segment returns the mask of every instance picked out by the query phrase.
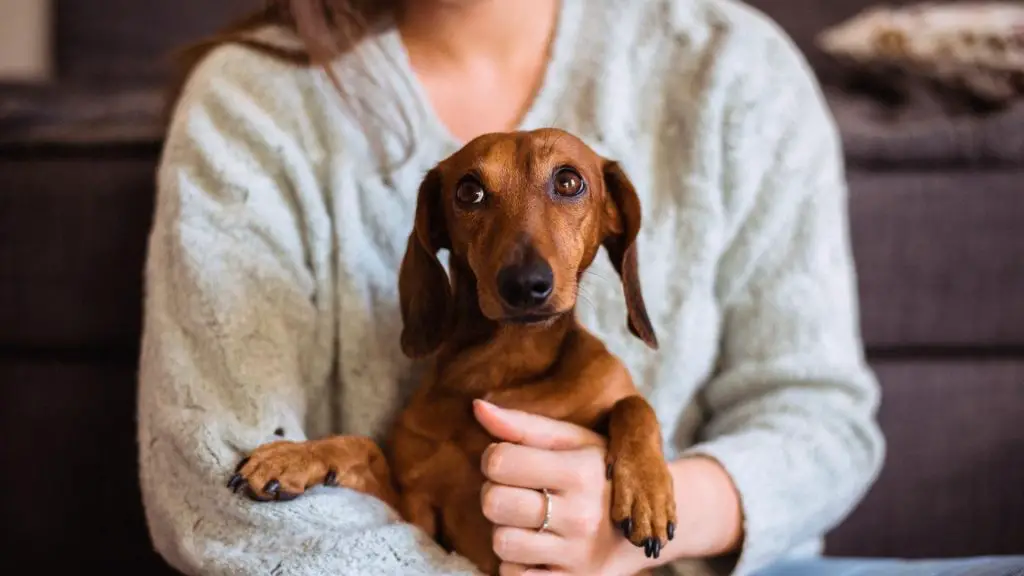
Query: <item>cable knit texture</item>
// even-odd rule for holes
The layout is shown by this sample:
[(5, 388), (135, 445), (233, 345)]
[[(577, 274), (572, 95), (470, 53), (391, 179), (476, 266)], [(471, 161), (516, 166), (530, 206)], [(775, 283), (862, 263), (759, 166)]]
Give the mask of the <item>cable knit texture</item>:
[[(176, 109), (159, 170), (158, 197), (149, 247), (138, 413), (141, 481), (149, 528), (158, 552), (187, 574), (358, 575), (473, 574), (467, 561), (444, 552), (379, 501), (344, 489), (318, 488), (290, 503), (254, 504), (224, 486), (239, 458), (283, 429), (286, 439), (316, 438), (331, 433), (367, 434), (380, 440), (417, 381), (417, 367), (400, 353), (397, 273), (412, 224), (417, 186), (428, 168), (460, 146), (434, 115), (410, 67), (397, 32), (391, 28), (336, 63), (345, 94), (341, 98), (323, 72), (278, 62), (237, 45), (219, 48), (196, 68)], [(876, 476), (885, 448), (874, 419), (879, 389), (862, 356), (854, 276), (848, 238), (844, 168), (836, 128), (812, 75), (790, 40), (766, 17), (732, 0), (563, 0), (549, 68), (522, 128), (555, 125), (576, 133), (601, 153), (622, 163), (642, 198), (644, 224), (638, 244), (642, 285), (662, 347), (653, 352), (628, 333), (621, 285), (607, 258), (600, 257), (582, 284), (578, 316), (624, 360), (660, 418), (669, 458), (701, 453), (719, 460), (734, 478), (742, 500), (746, 534), (742, 550), (734, 558), (676, 563), (667, 571), (747, 574), (781, 557), (818, 553), (822, 536), (850, 512)], [(292, 42), (283, 31), (266, 30), (268, 36)]]

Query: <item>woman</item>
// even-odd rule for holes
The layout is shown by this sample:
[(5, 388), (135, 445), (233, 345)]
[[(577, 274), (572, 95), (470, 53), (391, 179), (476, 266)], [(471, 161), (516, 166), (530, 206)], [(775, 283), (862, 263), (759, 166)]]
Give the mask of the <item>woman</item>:
[[(832, 120), (806, 65), (789, 41), (766, 18), (731, 0), (410, 0), (406, 2), (279, 0), (197, 54), (175, 107), (159, 174), (158, 200), (150, 244), (139, 403), (141, 477), (150, 533), (159, 552), (178, 569), (190, 574), (469, 574), (472, 569), (371, 498), (347, 490), (317, 489), (290, 503), (258, 504), (230, 494), (223, 485), (241, 456), (273, 438), (306, 439), (337, 432), (381, 437), (417, 379), (399, 349), (396, 272), (411, 225), (417, 184), (427, 168), (479, 133), (554, 125), (571, 130), (627, 169), (645, 205), (645, 229), (640, 242), (644, 291), (661, 340), (660, 353), (647, 352), (623, 327), (620, 287), (603, 259), (584, 283), (580, 318), (624, 359), (659, 414), (672, 464), (679, 514), (675, 538), (656, 560), (647, 557), (609, 526), (606, 482), (559, 484), (558, 479), (602, 477), (602, 439), (570, 425), (479, 405), (476, 416), (503, 444), (488, 453), (482, 507), (497, 527), (493, 540), (505, 575), (544, 569), (556, 574), (625, 574), (656, 566), (695, 566), (744, 574), (790, 566), (782, 561), (815, 557), (823, 534), (848, 514), (872, 483), (883, 461), (884, 443), (874, 417), (880, 391), (862, 356), (846, 220), (842, 154)], [(538, 532), (544, 512), (540, 488), (555, 489), (550, 531)]]

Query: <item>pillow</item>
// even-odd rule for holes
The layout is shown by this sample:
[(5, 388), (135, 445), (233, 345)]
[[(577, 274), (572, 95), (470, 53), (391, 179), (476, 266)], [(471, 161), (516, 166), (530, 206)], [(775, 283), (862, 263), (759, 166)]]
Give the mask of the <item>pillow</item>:
[(816, 39), (818, 46), (826, 53), (855, 70), (892, 78), (894, 72), (901, 77), (926, 79), (944, 88), (962, 91), (984, 102), (995, 104), (1006, 104), (1024, 94), (1024, 2), (969, 2), (923, 3), (895, 8), (883, 5), (872, 7), (846, 21), (823, 31)]

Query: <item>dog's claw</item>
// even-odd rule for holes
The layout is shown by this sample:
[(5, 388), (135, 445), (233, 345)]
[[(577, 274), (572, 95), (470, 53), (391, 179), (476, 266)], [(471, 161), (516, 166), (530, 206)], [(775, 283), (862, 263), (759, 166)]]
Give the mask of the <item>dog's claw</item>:
[(612, 484), (611, 518), (621, 530), (627, 540), (637, 547), (643, 549), (647, 558), (658, 558), (666, 545), (674, 536), (676, 522), (672, 480), (666, 466), (658, 466), (658, 453), (643, 454), (626, 452), (611, 460), (615, 462)]
[(323, 483), (327, 486), (337, 486), (337, 475), (334, 470), (330, 470), (326, 475)]
[(633, 530), (633, 521), (631, 517), (628, 517), (620, 523), (620, 527), (625, 537), (628, 539), (630, 538)]
[(239, 473), (235, 473), (229, 480), (226, 486), (234, 492), (237, 492), (244, 482), (243, 476)]
[(260, 502), (266, 501), (267, 499), (257, 494), (248, 483), (244, 483), (242, 492), (245, 497), (253, 501)]
[(613, 477), (613, 463), (609, 462), (607, 465), (606, 470), (606, 479), (611, 480)]
[(641, 542), (644, 549), (645, 555), (648, 558), (659, 559), (662, 546), (660, 539), (653, 537), (648, 537)]
[(268, 495), (277, 496), (280, 490), (280, 485), (279, 481), (275, 480), (271, 480), (263, 487), (263, 492)]

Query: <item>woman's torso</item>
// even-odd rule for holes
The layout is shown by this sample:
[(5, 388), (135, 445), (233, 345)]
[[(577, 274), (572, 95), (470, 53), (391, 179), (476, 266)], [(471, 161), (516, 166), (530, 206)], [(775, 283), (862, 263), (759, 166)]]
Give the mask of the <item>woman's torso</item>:
[[(555, 39), (553, 57), (535, 101), (521, 122), (523, 130), (550, 125), (571, 131), (603, 155), (620, 163), (637, 189), (643, 209), (643, 224), (638, 243), (642, 289), (661, 347), (653, 352), (627, 330), (624, 296), (616, 273), (603, 251), (583, 279), (577, 309), (578, 319), (627, 364), (637, 385), (657, 410), (670, 453), (691, 445), (702, 417), (697, 397), (701, 385), (714, 371), (721, 319), (718, 301), (729, 279), (719, 271), (719, 259), (737, 225), (726, 186), (744, 186), (742, 175), (726, 173), (728, 143), (724, 141), (726, 87), (713, 77), (742, 62), (720, 58), (740, 22), (767, 36), (759, 19), (738, 5), (716, 1), (645, 0), (641, 2), (565, 0)], [(367, 41), (358, 53), (338, 63), (338, 77), (351, 93), (339, 102), (327, 79), (309, 80), (322, 88), (306, 94), (303, 113), (308, 116), (304, 133), (318, 180), (316, 196), (296, 195), (309, 263), (317, 280), (325, 369), (309, 382), (308, 435), (336, 432), (385, 436), (398, 410), (418, 384), (416, 366), (400, 352), (397, 275), (413, 220), (417, 188), (427, 169), (460, 146), (435, 117), (405, 58), (397, 32), (391, 31)], [(382, 131), (374, 116), (396, 120), (401, 113), (410, 119), (414, 138), (404, 138), (400, 121)], [(375, 81), (367, 80), (367, 68), (373, 69)]]

